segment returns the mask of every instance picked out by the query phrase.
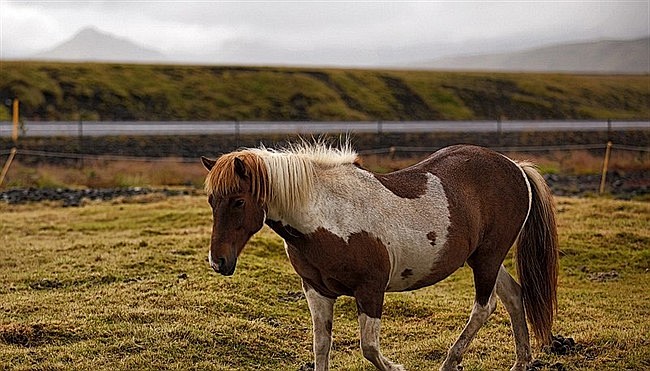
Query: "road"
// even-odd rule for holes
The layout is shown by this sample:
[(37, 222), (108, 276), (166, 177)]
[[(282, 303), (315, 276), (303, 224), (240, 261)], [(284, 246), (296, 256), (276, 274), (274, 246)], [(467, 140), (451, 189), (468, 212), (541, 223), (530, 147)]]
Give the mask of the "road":
[[(610, 130), (615, 131), (638, 130), (650, 130), (650, 121), (613, 121), (609, 123), (605, 121), (506, 121), (502, 122), (490, 121), (426, 121), (344, 122), (340, 121), (326, 122), (292, 122), (210, 121), (135, 122), (85, 121), (81, 123), (66, 121), (25, 121), (20, 136), (36, 137), (67, 136), (157, 135), (247, 134), (308, 134), (331, 133), (374, 133), (461, 132), (485, 132), (558, 131), (605, 131)], [(0, 125), (0, 137), (10, 137), (12, 133), (11, 122), (2, 121)]]

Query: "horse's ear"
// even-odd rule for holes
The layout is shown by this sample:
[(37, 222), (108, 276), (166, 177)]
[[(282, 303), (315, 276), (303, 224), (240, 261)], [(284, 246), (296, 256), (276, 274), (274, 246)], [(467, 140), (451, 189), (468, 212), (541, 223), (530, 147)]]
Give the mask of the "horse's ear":
[(209, 171), (213, 168), (216, 163), (216, 160), (212, 160), (206, 157), (202, 156), (201, 157), (201, 161), (204, 167)]
[(234, 165), (236, 174), (242, 178), (246, 178), (247, 177), (247, 173), (245, 165), (243, 161), (239, 157), (235, 157), (234, 161)]

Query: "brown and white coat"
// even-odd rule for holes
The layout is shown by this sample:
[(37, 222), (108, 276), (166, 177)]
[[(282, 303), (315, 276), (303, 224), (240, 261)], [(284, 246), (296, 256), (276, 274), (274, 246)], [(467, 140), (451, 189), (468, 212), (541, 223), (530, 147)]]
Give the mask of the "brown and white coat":
[[(315, 363), (316, 370), (328, 370), (334, 300), (341, 295), (353, 296), (357, 303), (361, 333), (361, 346), (364, 356), (380, 370), (399, 370), (404, 368), (383, 357), (379, 348), (380, 321), (385, 292), (411, 290), (434, 284), (448, 276), (467, 262), (474, 271), (476, 298), (469, 322), (440, 369), (453, 371), (459, 367), (464, 350), (495, 307), (495, 289), (511, 316), (517, 354), (514, 369), (523, 370), (531, 359), (524, 307), (524, 298), (543, 307), (532, 310), (531, 325), (542, 342), (550, 338), (550, 326), (554, 309), (557, 268), (557, 241), (550, 194), (543, 180), (530, 164), (518, 164), (495, 152), (476, 146), (452, 146), (437, 152), (416, 165), (385, 175), (373, 174), (359, 165), (356, 153), (346, 144), (340, 150), (318, 144), (297, 146), (286, 150), (249, 149), (225, 155), (215, 161), (204, 159), (205, 166), (210, 170), (205, 184), (215, 217), (209, 260), (213, 268), (223, 274), (232, 274), (239, 254), (250, 237), (265, 223), (284, 239), (288, 257), (301, 278), (313, 320)], [(517, 257), (521, 268), (534, 274), (519, 273), (522, 278), (531, 277), (532, 286), (542, 286), (542, 295), (524, 284), (524, 291), (504, 269), (501, 262), (523, 232), (543, 235), (543, 246), (527, 236), (533, 257)], [(536, 224), (526, 223), (533, 211)]]

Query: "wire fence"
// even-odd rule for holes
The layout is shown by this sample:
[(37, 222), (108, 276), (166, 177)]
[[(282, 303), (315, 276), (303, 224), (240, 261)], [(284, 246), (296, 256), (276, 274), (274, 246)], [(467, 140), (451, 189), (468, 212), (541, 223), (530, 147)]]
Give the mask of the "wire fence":
[[(163, 157), (133, 156), (105, 154), (105, 155), (74, 153), (43, 151), (22, 149), (18, 149), (16, 153), (22, 156), (28, 156), (45, 157), (78, 160), (114, 161), (137, 162), (167, 162), (190, 163), (197, 161), (193, 158), (173, 157), (175, 156)], [(493, 150), (500, 152), (538, 152), (561, 151), (592, 150), (605, 150), (608, 144), (583, 144), (581, 145), (530, 146), (521, 146), (489, 147)], [(374, 155), (404, 153), (411, 153), (434, 152), (442, 147), (391, 146), (391, 147), (361, 150), (357, 151), (360, 155)], [(612, 144), (611, 148), (616, 150), (642, 152), (650, 152), (650, 146), (636, 146)], [(5, 156), (10, 154), (12, 150), (1, 150), (0, 156)]]
[[(194, 162), (197, 160), (188, 158), (176, 157), (157, 157), (137, 156), (115, 155), (102, 155), (90, 154), (74, 153), (56, 152), (32, 150), (18, 149), (16, 153), (26, 156), (45, 157), (76, 160), (114, 161), (137, 162), (170, 162), (189, 163)], [(10, 150), (0, 151), (0, 157), (9, 154)]]
[[(9, 150), (0, 150), (0, 157), (8, 156), (0, 173), (0, 189), (12, 163), (17, 155), (64, 159), (78, 161), (83, 168), (84, 161), (109, 161), (151, 163), (197, 163), (196, 158), (172, 157), (156, 157), (103, 154), (102, 155), (77, 153), (60, 152), (20, 149), (15, 147)], [(622, 151), (633, 151), (639, 153), (650, 153), (650, 146), (614, 145), (611, 141), (603, 145), (597, 144), (567, 145), (518, 146), (500, 147), (489, 147), (495, 151), (512, 153), (523, 152), (553, 152), (562, 151), (567, 152), (584, 150), (589, 151), (604, 150), (604, 158), (601, 173), (601, 180), (599, 190), (600, 195), (604, 192), (610, 157), (614, 149)], [(434, 152), (441, 147), (426, 147), (392, 146), (385, 148), (370, 149), (357, 151), (361, 155), (386, 155), (392, 158), (398, 153), (411, 153)]]

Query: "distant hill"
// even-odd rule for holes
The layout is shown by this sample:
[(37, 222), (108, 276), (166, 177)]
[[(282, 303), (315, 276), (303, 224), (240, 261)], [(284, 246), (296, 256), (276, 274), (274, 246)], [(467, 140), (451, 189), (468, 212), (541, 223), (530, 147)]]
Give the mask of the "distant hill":
[(418, 67), (435, 69), (488, 71), (514, 71), (561, 72), (633, 73), (650, 73), (650, 37), (633, 40), (603, 41), (563, 44), (508, 53), (447, 57), (417, 64)]
[[(80, 116), (87, 120), (390, 120), (491, 120), (498, 119), (650, 119), (650, 75), (561, 74), (543, 73), (447, 72), (349, 69), (155, 65), (137, 64), (27, 62), (2, 62), (0, 70), (0, 103), (17, 96), (21, 102), (21, 116), (28, 120), (77, 120)], [(8, 107), (3, 104), (0, 108), (0, 120), (10, 120)]]
[[(619, 40), (597, 41), (555, 45), (506, 53), (490, 54), (456, 55), (413, 63), (402, 62), (386, 64), (404, 68), (487, 71), (522, 72), (612, 73), (650, 74), (650, 37), (633, 40)], [(137, 44), (130, 40), (101, 31), (92, 26), (81, 30), (70, 39), (48, 50), (31, 56), (29, 60), (52, 61), (99, 62), (173, 63), (178, 56), (174, 57)], [(251, 63), (259, 58), (260, 52), (276, 64), (285, 59), (290, 60), (292, 56), (283, 54), (282, 50), (270, 49), (263, 44), (254, 46), (255, 53), (248, 55), (239, 43), (226, 48), (209, 60), (217, 61), (223, 58), (235, 60), (243, 58)], [(418, 56), (439, 55), (440, 49), (432, 50), (432, 46), (420, 46), (415, 50), (404, 45), (404, 55), (410, 55), (414, 58), (428, 58)], [(344, 50), (329, 50), (328, 55), (337, 52), (350, 53)], [(477, 50), (476, 46), (466, 45), (467, 50)], [(312, 55), (313, 64), (317, 64), (318, 56)]]
[(49, 50), (34, 55), (29, 59), (41, 60), (64, 61), (100, 61), (107, 62), (111, 61), (150, 62), (159, 62), (164, 60), (165, 56), (159, 52), (136, 44), (129, 40), (106, 33), (91, 27), (82, 29), (69, 40)]

